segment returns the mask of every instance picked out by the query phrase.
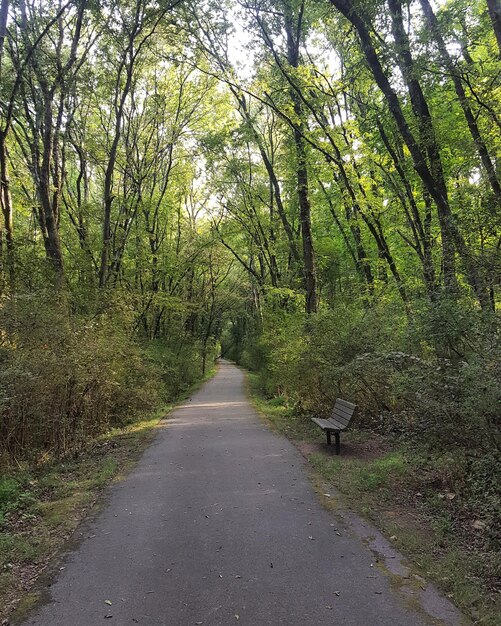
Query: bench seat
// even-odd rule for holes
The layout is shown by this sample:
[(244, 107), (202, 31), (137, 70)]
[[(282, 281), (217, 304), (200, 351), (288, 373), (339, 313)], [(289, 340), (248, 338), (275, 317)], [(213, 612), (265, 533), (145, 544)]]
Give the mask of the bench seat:
[(347, 428), (356, 409), (356, 405), (347, 401), (338, 398), (331, 415), (328, 419), (312, 418), (313, 422), (326, 432), (327, 444), (331, 445), (331, 434), (334, 432), (336, 444), (336, 454), (340, 454), (340, 433)]

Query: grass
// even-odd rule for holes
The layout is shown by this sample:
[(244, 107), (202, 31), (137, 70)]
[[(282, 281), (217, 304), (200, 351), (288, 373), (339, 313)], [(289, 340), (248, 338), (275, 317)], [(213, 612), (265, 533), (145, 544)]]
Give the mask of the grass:
[[(454, 496), (444, 488), (444, 484), (454, 485), (454, 469), (460, 463), (448, 454), (434, 457), (424, 453), (395, 445), (382, 447), (378, 455), (358, 458), (353, 454), (337, 457), (323, 451), (312, 452), (311, 444), (305, 453), (311, 466), (313, 482), (320, 487), (320, 494), (325, 488), (337, 490), (337, 497), (323, 503), (332, 506), (345, 506), (367, 518), (395, 543), (399, 550), (407, 557), (418, 574), (432, 581), (467, 615), (476, 623), (485, 626), (498, 626), (501, 622), (501, 594), (491, 583), (492, 573), (499, 571), (500, 554), (495, 547), (489, 551), (475, 549), (474, 538), (471, 532), (464, 534), (454, 513), (454, 502), (446, 496)], [(261, 395), (256, 377), (249, 373), (248, 384), (250, 395), (257, 409), (272, 429), (287, 436), (305, 452), (305, 444), (319, 443), (324, 435), (309, 420), (296, 414), (280, 397), (268, 400)], [(351, 431), (344, 434), (342, 439), (353, 451), (375, 437), (371, 433)]]
[(346, 491), (354, 495), (360, 495), (377, 491), (386, 493), (400, 479), (405, 479), (409, 468), (407, 460), (401, 452), (391, 452), (381, 458), (370, 461), (355, 460), (329, 459), (325, 454), (317, 453), (310, 455), (309, 460), (313, 467), (326, 479), (332, 482), (338, 480), (342, 473), (346, 472), (346, 477), (342, 476)]
[[(135, 464), (154, 436), (157, 424), (176, 404), (172, 404), (141, 420), (121, 428), (114, 429), (90, 443), (89, 447), (77, 457), (30, 466), (26, 465), (0, 475), (0, 623), (17, 606), (15, 616), (18, 620), (32, 605), (37, 595), (29, 592), (35, 579), (59, 551), (81, 521), (98, 501), (104, 487), (112, 482), (121, 480)], [(212, 369), (206, 376), (183, 394), (179, 402), (185, 399), (214, 374)]]

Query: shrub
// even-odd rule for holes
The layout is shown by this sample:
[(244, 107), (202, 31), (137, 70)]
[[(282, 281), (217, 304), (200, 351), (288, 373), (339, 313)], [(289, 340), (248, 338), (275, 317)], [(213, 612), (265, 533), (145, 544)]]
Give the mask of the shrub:
[(131, 338), (130, 329), (120, 312), (106, 312), (92, 317), (69, 313), (67, 304), (52, 292), (46, 291), (31, 295), (21, 295), (4, 302), (0, 312), (0, 420), (1, 446), (5, 455), (18, 457), (44, 452), (60, 456), (79, 449), (86, 441), (109, 428), (121, 424), (155, 405), (160, 387), (158, 373), (154, 366), (146, 360), (139, 344)]
[(424, 310), (416, 319), (410, 330), (406, 322), (384, 305), (364, 310), (356, 303), (337, 306), (334, 310), (321, 312), (309, 318), (298, 312), (273, 311), (265, 313), (262, 332), (253, 349), (251, 360), (266, 395), (282, 395), (300, 412), (311, 415), (328, 415), (338, 395), (358, 404), (357, 420), (359, 424), (384, 431), (433, 448), (473, 447), (480, 450), (501, 450), (500, 429), (501, 399), (501, 350), (493, 320), (488, 320), (488, 324), (474, 311), (462, 310), (456, 316), (450, 301)]

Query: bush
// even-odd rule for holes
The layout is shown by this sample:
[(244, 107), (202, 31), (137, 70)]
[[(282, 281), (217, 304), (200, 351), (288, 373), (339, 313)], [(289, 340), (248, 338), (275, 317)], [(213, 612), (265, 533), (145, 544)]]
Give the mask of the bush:
[(88, 439), (101, 433), (110, 427), (120, 425), (154, 406), (158, 399), (159, 380), (158, 371), (145, 357), (140, 345), (131, 338), (127, 320), (121, 312), (106, 312), (92, 317), (69, 313), (67, 304), (53, 292), (46, 291), (31, 295), (19, 296), (4, 302), (0, 312), (0, 428), (2, 453), (16, 458), (43, 453), (60, 456), (79, 449)]
[[(181, 331), (171, 336), (154, 341), (148, 346), (147, 353), (159, 374), (164, 395), (166, 401), (171, 402), (188, 389), (203, 376), (202, 368), (203, 366), (200, 345), (188, 334)], [(216, 358), (217, 346), (212, 344), (207, 347), (206, 362), (209, 370)]]
[(381, 430), (436, 449), (462, 447), (473, 447), (480, 450), (501, 450), (500, 431), (501, 397), (501, 348), (491, 319), (488, 326), (477, 312), (465, 310), (454, 316), (451, 302), (424, 309), (409, 332), (407, 323), (384, 305), (364, 310), (357, 303), (318, 313), (308, 319), (300, 312), (273, 311), (265, 313), (262, 332), (254, 347), (247, 349), (252, 367), (257, 370), (262, 389), (267, 396), (282, 395), (302, 414), (326, 416), (339, 396), (358, 404), (357, 421), (360, 425)]

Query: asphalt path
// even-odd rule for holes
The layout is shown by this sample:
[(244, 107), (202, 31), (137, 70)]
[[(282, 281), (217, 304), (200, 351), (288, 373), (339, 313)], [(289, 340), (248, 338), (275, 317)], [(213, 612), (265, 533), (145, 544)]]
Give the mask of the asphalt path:
[(364, 541), (354, 527), (323, 508), (310, 482), (303, 457), (286, 439), (271, 432), (256, 414), (245, 396), (242, 371), (227, 362), (220, 362), (217, 375), (160, 426), (158, 436), (126, 480), (110, 488), (104, 508), (79, 531), (84, 537), (60, 565), (43, 603), (24, 624), (34, 626), (93, 626), (101, 624), (173, 626), (216, 625), (261, 626), (276, 625), (424, 626), (431, 623), (430, 614), (445, 618), (432, 623), (456, 624), (458, 618), (451, 606), (426, 585), (428, 597), (410, 598), (394, 584), (367, 538), (376, 536), (369, 530)]

